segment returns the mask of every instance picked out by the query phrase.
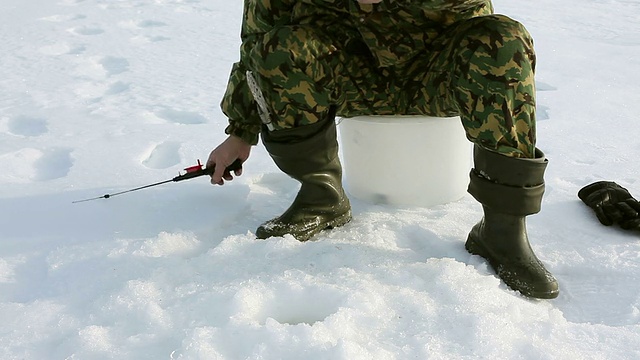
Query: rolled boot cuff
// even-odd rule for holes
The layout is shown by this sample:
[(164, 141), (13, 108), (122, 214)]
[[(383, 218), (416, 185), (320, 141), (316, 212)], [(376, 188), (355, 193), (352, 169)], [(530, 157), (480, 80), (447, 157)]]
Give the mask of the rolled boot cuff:
[(476, 145), (474, 148), (474, 168), (482, 175), (498, 183), (513, 186), (536, 186), (544, 183), (544, 175), (548, 162), (543, 152), (539, 149), (535, 148), (535, 158), (531, 159), (510, 157), (494, 152), (488, 150)]
[(485, 206), (500, 213), (520, 216), (524, 216), (540, 212), (542, 198), (545, 188), (544, 183), (535, 186), (521, 187), (511, 186), (497, 183), (487, 179), (477, 174), (475, 170), (471, 170), (468, 191), (475, 199)]
[(270, 154), (276, 157), (285, 156), (290, 159), (303, 159), (308, 158), (310, 154), (323, 153), (330, 157), (325, 160), (330, 161), (336, 157), (338, 152), (337, 133), (335, 121), (333, 119), (319, 122), (309, 125), (283, 130), (278, 130), (270, 132), (263, 129), (262, 134), (262, 140), (265, 147)]

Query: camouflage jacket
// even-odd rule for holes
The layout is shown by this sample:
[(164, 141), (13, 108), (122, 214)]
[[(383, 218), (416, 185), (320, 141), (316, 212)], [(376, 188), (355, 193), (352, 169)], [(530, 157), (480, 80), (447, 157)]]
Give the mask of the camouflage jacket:
[(239, 137), (252, 144), (257, 144), (261, 124), (256, 105), (246, 83), (247, 55), (261, 35), (278, 26), (290, 24), (309, 24), (320, 29), (339, 26), (354, 29), (370, 50), (381, 67), (398, 65), (410, 59), (419, 52), (427, 50), (431, 41), (449, 25), (457, 21), (493, 12), (493, 8), (490, 0), (385, 0), (377, 4), (360, 4), (355, 0), (244, 0), (244, 9), (241, 36), (240, 61), (233, 66), (227, 89), (222, 101), (222, 111), (227, 115), (230, 124), (225, 131)]

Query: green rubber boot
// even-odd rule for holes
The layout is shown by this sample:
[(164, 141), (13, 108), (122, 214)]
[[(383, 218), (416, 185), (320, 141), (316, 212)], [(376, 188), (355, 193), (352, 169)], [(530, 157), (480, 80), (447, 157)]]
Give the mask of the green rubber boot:
[(500, 278), (511, 288), (531, 298), (551, 299), (557, 297), (559, 290), (557, 281), (536, 256), (529, 243), (526, 227), (525, 216), (539, 212), (544, 189), (544, 174), (547, 164), (544, 154), (536, 148), (536, 159), (511, 158), (476, 146), (474, 148), (474, 168), (469, 175), (471, 179), (468, 190), (483, 206), (484, 218), (472, 228), (465, 245), (468, 252), (485, 258)]
[(269, 132), (264, 130), (262, 134), (262, 142), (278, 167), (284, 172), (301, 183), (300, 189), (291, 206), (281, 216), (263, 223), (256, 231), (256, 236), (261, 239), (290, 234), (300, 241), (306, 241), (322, 230), (343, 225), (351, 220), (351, 207), (342, 185), (342, 169), (338, 154), (337, 134), (335, 121), (332, 119), (296, 128)]

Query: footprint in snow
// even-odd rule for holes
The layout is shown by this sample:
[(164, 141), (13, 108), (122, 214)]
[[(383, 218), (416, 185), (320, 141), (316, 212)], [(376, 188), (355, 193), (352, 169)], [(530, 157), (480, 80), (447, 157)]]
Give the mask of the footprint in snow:
[(70, 55), (77, 55), (82, 53), (86, 50), (86, 46), (82, 44), (57, 43), (56, 43), (55, 44), (47, 45), (39, 48), (39, 52), (45, 55), (51, 56)]
[(38, 48), (39, 52), (45, 55), (53, 56), (57, 56), (67, 54), (69, 54), (73, 49), (72, 45), (70, 45), (66, 43), (57, 43), (55, 44), (48, 45)]
[(104, 95), (114, 95), (122, 93), (129, 90), (130, 88), (130, 83), (126, 83), (119, 81), (117, 81), (109, 86), (105, 92)]
[(156, 145), (142, 161), (142, 163), (145, 167), (155, 169), (164, 169), (178, 164), (181, 162), (181, 158), (179, 154), (179, 150), (181, 145), (177, 142), (168, 141)]
[(536, 81), (536, 87), (537, 91), (553, 91), (557, 90), (557, 87), (554, 86), (544, 82), (538, 81)]
[(155, 42), (166, 41), (171, 40), (171, 38), (163, 36), (149, 36), (145, 39), (149, 42)]
[(69, 52), (66, 54), (71, 55), (78, 55), (84, 53), (86, 50), (86, 46), (82, 44), (78, 44), (80, 45), (74, 45), (74, 46), (70, 48)]
[(58, 5), (69, 6), (74, 6), (84, 2), (86, 0), (60, 0), (58, 3)]
[(95, 80), (91, 82), (106, 80), (106, 78), (123, 73), (129, 70), (129, 62), (127, 59), (113, 56), (104, 56), (100, 57), (93, 57), (85, 59), (79, 59), (77, 67), (74, 70), (77, 76)]
[(32, 137), (39, 136), (48, 132), (47, 120), (40, 118), (20, 115), (9, 119), (7, 124), (8, 128), (8, 132), (14, 135)]
[[(265, 189), (270, 193), (288, 195), (296, 194), (298, 190), (298, 183), (290, 177), (281, 172), (268, 172), (257, 177), (254, 181), (253, 187), (259, 192), (264, 192)], [(283, 200), (287, 201), (289, 200), (285, 199)]]
[[(420, 226), (414, 225), (409, 225), (402, 228), (396, 239), (396, 244), (399, 248), (411, 250), (420, 258), (450, 258), (453, 256), (449, 243), (443, 241), (433, 232)], [(464, 259), (458, 259), (456, 260), (464, 261)]]
[(44, 46), (39, 48), (38, 51), (42, 54), (50, 56), (71, 55), (77, 55), (82, 53), (86, 50), (86, 46), (82, 44), (73, 44), (61, 42), (62, 43), (56, 43)]
[(165, 23), (160, 21), (150, 20), (144, 20), (137, 23), (137, 27), (142, 28), (147, 28), (160, 27), (169, 26)]
[(107, 56), (98, 61), (98, 62), (109, 76), (116, 75), (128, 71), (129, 67), (129, 63), (127, 59), (123, 58), (110, 56)]
[[(572, 301), (572, 306), (562, 310), (566, 319), (572, 322), (581, 323), (601, 324), (609, 326), (621, 326), (637, 324), (640, 317), (636, 308), (633, 304), (637, 294), (631, 289), (621, 289), (616, 285), (622, 283), (633, 283), (634, 281), (631, 277), (623, 275), (615, 276), (615, 279), (608, 279), (608, 275), (600, 275), (596, 274), (588, 277), (574, 277), (564, 285), (566, 294)], [(609, 305), (605, 307), (600, 305), (604, 303)]]
[[(131, 20), (127, 21), (119, 22), (118, 26), (127, 29), (132, 30), (137, 33), (140, 31), (145, 32), (145, 30), (151, 31), (155, 28), (160, 28), (164, 27), (169, 26), (168, 24), (160, 21), (152, 20), (146, 20), (138, 21)], [(150, 43), (170, 40), (171, 38), (161, 35), (140, 34), (131, 38), (131, 42), (138, 44)]]
[(45, 181), (65, 177), (68, 173), (73, 165), (73, 161), (71, 157), (72, 149), (66, 148), (56, 148), (43, 151), (42, 156), (34, 162), (35, 175), (33, 179), (37, 181)]
[(165, 36), (160, 35), (156, 36), (137, 36), (133, 37), (130, 39), (132, 43), (139, 45), (150, 43), (154, 43), (158, 42), (171, 40), (171, 38)]
[(576, 158), (572, 160), (575, 164), (582, 165), (592, 166), (592, 165), (596, 164), (596, 161), (592, 159), (584, 158)]
[(85, 19), (88, 16), (81, 14), (70, 14), (66, 15), (56, 15), (40, 18), (40, 20), (52, 22), (63, 22), (79, 20)]
[(154, 114), (158, 117), (167, 121), (175, 123), (188, 125), (191, 124), (202, 124), (207, 123), (207, 119), (203, 116), (195, 112), (181, 111), (167, 108), (162, 110), (156, 111)]
[[(551, 118), (549, 112), (550, 108), (546, 106), (538, 104), (536, 111), (537, 117), (536, 117), (538, 121), (543, 120), (547, 120)], [(557, 87), (541, 81), (536, 81), (536, 90), (539, 92), (549, 91), (553, 91), (557, 90)]]
[(68, 29), (68, 31), (74, 34), (84, 36), (90, 36), (97, 35), (101, 34), (105, 32), (102, 28), (98, 27), (93, 27), (81, 26), (79, 27), (75, 27)]
[(546, 120), (550, 119), (550, 117), (549, 112), (550, 108), (546, 106), (538, 104), (536, 108), (536, 120), (540, 121), (542, 120)]
[(64, 177), (67, 175), (73, 165), (73, 161), (71, 156), (72, 148), (55, 148), (47, 149), (23, 148), (14, 152), (0, 155), (0, 166), (3, 170), (0, 174), (0, 180), (4, 182), (13, 183), (26, 183), (36, 181), (46, 181)]

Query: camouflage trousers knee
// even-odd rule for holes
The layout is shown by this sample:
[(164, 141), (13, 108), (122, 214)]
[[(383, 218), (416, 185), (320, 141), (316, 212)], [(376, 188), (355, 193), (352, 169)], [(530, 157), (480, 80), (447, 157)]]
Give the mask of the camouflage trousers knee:
[(533, 158), (535, 146), (535, 86), (534, 79), (535, 57), (531, 36), (521, 24), (503, 15), (486, 15), (458, 22), (444, 29), (422, 54), (390, 67), (380, 67), (354, 30), (349, 28), (296, 25), (278, 27), (266, 34), (250, 52), (250, 66), (269, 106), (276, 130), (306, 125), (326, 119), (330, 106), (335, 106), (338, 115), (345, 118), (361, 115), (397, 115), (460, 116), (469, 140), (484, 148), (513, 157)]

